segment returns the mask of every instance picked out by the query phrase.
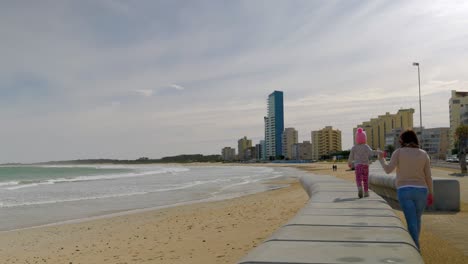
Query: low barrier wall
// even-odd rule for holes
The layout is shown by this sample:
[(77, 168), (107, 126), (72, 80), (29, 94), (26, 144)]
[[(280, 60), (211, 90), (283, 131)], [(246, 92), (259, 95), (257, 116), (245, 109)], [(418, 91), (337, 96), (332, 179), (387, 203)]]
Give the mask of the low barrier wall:
[[(434, 204), (425, 209), (431, 211), (453, 211), (457, 212), (460, 211), (460, 186), (458, 181), (454, 179), (438, 178), (433, 178), (433, 188)], [(378, 162), (375, 162), (369, 166), (369, 186), (373, 191), (384, 198), (393, 208), (399, 208), (395, 183), (396, 179), (395, 173), (390, 174), (386, 174)]]
[(301, 182), (310, 199), (306, 206), (292, 219), (241, 260), (238, 264), (259, 264), (274, 263), (278, 264), (349, 263), (410, 263), (415, 264), (424, 262), (408, 232), (386, 201), (371, 191), (369, 197), (361, 199), (357, 198), (357, 188), (353, 183), (330, 176), (320, 175), (309, 175), (301, 178)]

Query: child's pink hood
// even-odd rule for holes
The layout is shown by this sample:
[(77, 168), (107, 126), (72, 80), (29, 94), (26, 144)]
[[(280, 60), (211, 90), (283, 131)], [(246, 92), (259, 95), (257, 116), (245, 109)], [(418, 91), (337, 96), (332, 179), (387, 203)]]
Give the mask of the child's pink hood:
[(355, 139), (356, 139), (356, 143), (359, 144), (366, 144), (367, 140), (366, 132), (361, 128), (358, 128), (356, 132)]

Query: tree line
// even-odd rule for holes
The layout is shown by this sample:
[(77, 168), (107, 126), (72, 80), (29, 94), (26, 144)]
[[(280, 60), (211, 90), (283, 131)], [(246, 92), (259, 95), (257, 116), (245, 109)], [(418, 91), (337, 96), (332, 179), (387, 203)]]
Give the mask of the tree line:
[(221, 155), (213, 155), (191, 154), (185, 154), (181, 155), (164, 157), (159, 159), (153, 159), (146, 157), (141, 157), (137, 159), (133, 160), (109, 159), (99, 158), (101, 159), (81, 159), (75, 160), (55, 161), (51, 161), (38, 163), (34, 163), (39, 165), (56, 164), (101, 164), (105, 163), (110, 164), (140, 164), (163, 163), (184, 163), (207, 162), (221, 162), (222, 160)]

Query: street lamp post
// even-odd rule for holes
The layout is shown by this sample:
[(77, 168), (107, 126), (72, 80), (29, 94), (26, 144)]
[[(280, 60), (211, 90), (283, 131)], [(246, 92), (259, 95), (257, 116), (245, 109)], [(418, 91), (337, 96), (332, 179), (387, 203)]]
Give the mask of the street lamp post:
[(417, 66), (418, 70), (418, 78), (419, 96), (419, 102), (420, 122), (420, 126), (421, 144), (421, 149), (422, 147), (423, 135), (422, 118), (421, 98), (420, 80), (420, 71), (419, 62), (413, 62), (413, 66)]

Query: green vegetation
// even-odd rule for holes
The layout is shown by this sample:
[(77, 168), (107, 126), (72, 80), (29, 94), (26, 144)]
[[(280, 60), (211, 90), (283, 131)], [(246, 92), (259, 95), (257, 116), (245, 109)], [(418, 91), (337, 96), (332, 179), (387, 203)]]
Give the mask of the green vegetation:
[(395, 151), (395, 147), (392, 145), (388, 145), (385, 147), (385, 151), (387, 152), (387, 157), (391, 157), (394, 151)]
[(140, 164), (163, 163), (183, 163), (206, 162), (221, 162), (222, 160), (221, 155), (213, 155), (191, 154), (183, 154), (183, 155), (164, 157), (160, 159), (151, 159), (146, 157), (142, 157), (135, 160), (129, 160), (107, 159), (81, 159), (77, 160), (57, 161), (51, 161), (47, 162), (37, 163), (35, 164), (101, 164), (105, 163), (109, 164)]
[(456, 130), (455, 133), (458, 142), (459, 156), (461, 171), (461, 173), (466, 174), (467, 172), (466, 160), (466, 156), (468, 144), (467, 145), (468, 137), (468, 126), (464, 125), (460, 125)]

